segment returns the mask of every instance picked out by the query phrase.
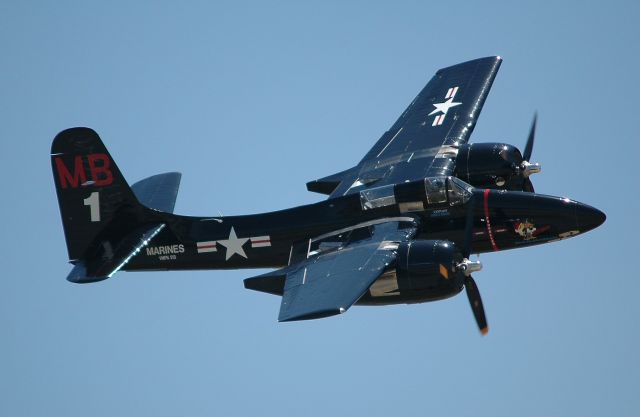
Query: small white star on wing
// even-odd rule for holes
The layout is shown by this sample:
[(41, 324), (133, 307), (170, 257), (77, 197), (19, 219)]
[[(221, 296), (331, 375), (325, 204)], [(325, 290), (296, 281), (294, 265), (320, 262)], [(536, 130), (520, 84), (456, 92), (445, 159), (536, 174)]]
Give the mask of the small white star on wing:
[(250, 238), (238, 238), (233, 227), (232, 226), (229, 236), (228, 240), (219, 240), (216, 242), (226, 247), (226, 259), (224, 260), (229, 260), (235, 253), (247, 259), (247, 255), (244, 251), (243, 246)]
[(451, 107), (453, 107), (463, 104), (460, 102), (453, 102), (453, 96), (446, 101), (441, 103), (432, 103), (435, 108), (430, 114), (429, 112), (429, 116), (433, 115), (439, 112), (441, 112), (446, 115), (448, 111)]

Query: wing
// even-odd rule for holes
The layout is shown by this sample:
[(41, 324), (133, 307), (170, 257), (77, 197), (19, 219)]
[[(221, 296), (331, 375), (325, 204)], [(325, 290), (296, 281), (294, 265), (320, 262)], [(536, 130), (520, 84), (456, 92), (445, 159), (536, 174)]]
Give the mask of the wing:
[(286, 276), (282, 301), (278, 321), (290, 321), (321, 318), (345, 312), (352, 305), (364, 294), (371, 285), (384, 271), (387, 266), (395, 260), (398, 243), (412, 238), (416, 232), (417, 224), (413, 217), (386, 219), (361, 225), (312, 240), (309, 245), (310, 251), (307, 258), (285, 269)]
[(328, 177), (334, 182), (320, 180), (310, 183), (317, 191), (332, 186), (331, 198), (362, 190), (364, 188), (404, 182), (431, 176), (451, 175), (455, 167), (455, 160), (452, 146), (467, 142), (475, 126), (478, 117), (502, 61), (500, 57), (488, 57), (470, 61), (439, 70), (393, 125), (377, 142), (356, 167)]

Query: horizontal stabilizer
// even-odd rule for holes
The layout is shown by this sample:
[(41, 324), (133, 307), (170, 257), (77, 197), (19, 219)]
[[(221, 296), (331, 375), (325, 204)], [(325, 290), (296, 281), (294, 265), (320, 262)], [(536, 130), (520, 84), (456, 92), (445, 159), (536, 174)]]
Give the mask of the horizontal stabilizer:
[(68, 281), (76, 283), (88, 283), (100, 281), (110, 277), (127, 264), (130, 259), (140, 252), (166, 225), (162, 223), (160, 224), (147, 225), (133, 231), (120, 240), (113, 242), (108, 239), (100, 241), (96, 247), (96, 253), (82, 261), (77, 262), (67, 278)]
[(245, 288), (252, 290), (281, 296), (283, 294), (286, 276), (286, 273), (281, 270), (277, 270), (272, 272), (258, 276), (245, 279), (244, 284)]
[(147, 207), (168, 213), (173, 213), (181, 178), (181, 173), (175, 172), (170, 172), (152, 176), (137, 182), (131, 186), (132, 190), (139, 202)]
[(308, 191), (315, 192), (328, 195), (332, 193), (338, 186), (342, 181), (346, 177), (350, 176), (351, 172), (355, 170), (356, 166), (341, 172), (313, 181), (311, 181), (306, 184)]

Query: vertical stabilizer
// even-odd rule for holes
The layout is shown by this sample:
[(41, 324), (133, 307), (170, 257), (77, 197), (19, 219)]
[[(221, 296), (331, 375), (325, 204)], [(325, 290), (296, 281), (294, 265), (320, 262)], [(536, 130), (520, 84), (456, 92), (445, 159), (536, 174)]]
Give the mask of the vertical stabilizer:
[(72, 262), (86, 258), (89, 251), (97, 249), (90, 246), (103, 234), (117, 234), (136, 223), (135, 211), (140, 204), (127, 184), (120, 171), (96, 132), (89, 128), (80, 127), (63, 130), (54, 139), (51, 150), (53, 174), (57, 192), (69, 257)]

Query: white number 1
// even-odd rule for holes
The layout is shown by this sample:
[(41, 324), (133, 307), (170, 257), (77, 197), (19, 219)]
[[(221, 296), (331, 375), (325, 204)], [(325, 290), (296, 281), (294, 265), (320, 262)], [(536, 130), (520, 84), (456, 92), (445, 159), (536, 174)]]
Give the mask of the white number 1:
[(89, 197), (83, 200), (85, 206), (90, 206), (90, 216), (91, 222), (99, 222), (100, 220), (99, 192), (92, 192)]

